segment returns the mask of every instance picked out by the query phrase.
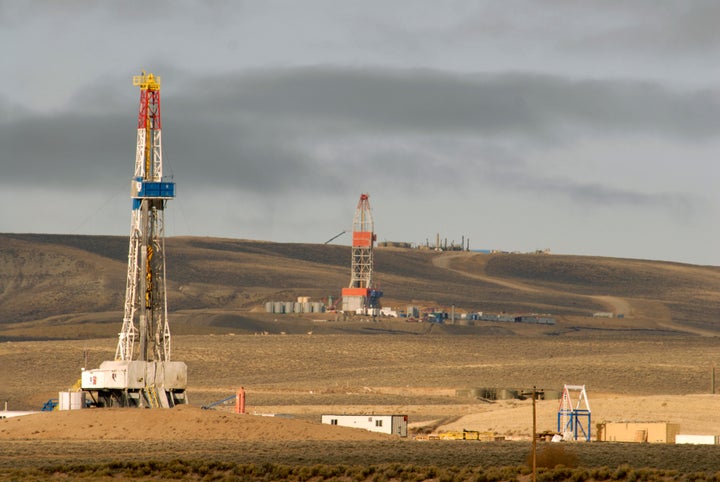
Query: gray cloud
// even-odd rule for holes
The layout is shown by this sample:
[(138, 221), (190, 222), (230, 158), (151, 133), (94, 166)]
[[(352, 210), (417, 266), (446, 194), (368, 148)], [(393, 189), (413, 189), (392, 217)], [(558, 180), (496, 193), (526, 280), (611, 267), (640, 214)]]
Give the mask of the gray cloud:
[[(0, 207), (4, 230), (61, 231), (76, 225), (97, 233), (126, 232), (127, 184), (133, 166), (138, 92), (129, 79), (143, 67), (163, 77), (163, 129), (165, 172), (175, 176), (180, 194), (169, 214), (186, 220), (187, 234), (219, 235), (295, 241), (323, 241), (347, 224), (359, 192), (369, 191), (389, 237), (423, 239), (436, 230), (463, 230), (474, 239), (535, 249), (535, 240), (553, 248), (551, 231), (538, 238), (550, 220), (558, 232), (572, 230), (578, 234), (565, 249), (609, 255), (635, 255), (682, 259), (716, 259), (718, 197), (714, 190), (720, 129), (719, 70), (708, 60), (720, 53), (720, 33), (714, 24), (720, 9), (715, 1), (672, 2), (607, 0), (601, 2), (452, 0), (443, 3), (415, 0), (347, 2), (332, 0), (199, 1), (113, 2), (74, 0), (63, 2), (0, 0), (0, 45), (6, 65), (0, 87)], [(610, 239), (595, 228), (609, 224), (627, 234), (622, 239), (612, 238), (616, 252), (608, 252)], [(22, 212), (14, 205), (23, 198)]]
[[(530, 74), (458, 74), (425, 70), (317, 68), (265, 70), (208, 77), (174, 76), (168, 93), (163, 95), (163, 112), (166, 172), (176, 172), (198, 184), (226, 186), (253, 191), (343, 189), (352, 181), (347, 175), (351, 167), (421, 179), (456, 179), (459, 183), (475, 177), (466, 175), (474, 170), (482, 180), (485, 171), (515, 173), (532, 152), (568, 143), (584, 137), (629, 138), (640, 136), (660, 136), (690, 143), (715, 138), (720, 130), (720, 109), (717, 100), (708, 91), (682, 92), (647, 83), (577, 80)], [(6, 106), (0, 133), (5, 182), (36, 181), (39, 175), (47, 176), (46, 182), (76, 184), (128, 177), (132, 167), (136, 101), (127, 85), (110, 88), (106, 78), (97, 87), (89, 86), (70, 104), (70, 112), (12, 115)], [(591, 201), (589, 186), (562, 189), (558, 181), (555, 189)], [(609, 193), (605, 198), (634, 202), (633, 197)]]
[[(661, 5), (651, 0), (628, 2), (618, 0), (598, 4), (581, 6), (589, 16), (593, 9), (595, 14), (605, 13), (607, 21), (600, 22), (585, 35), (572, 43), (568, 42), (566, 46), (576, 51), (603, 50), (632, 55), (650, 54), (664, 58), (669, 61), (677, 54), (701, 57), (720, 51), (720, 34), (715, 21), (720, 15), (720, 4), (712, 0), (701, 0), (690, 2), (666, 2)], [(560, 2), (561, 9), (567, 7), (567, 2)]]
[(187, 87), (187, 91), (198, 92), (191, 101), (205, 107), (207, 115), (222, 117), (252, 116), (279, 125), (295, 124), (295, 129), (340, 132), (354, 131), (380, 133), (445, 133), (455, 135), (492, 135), (558, 139), (584, 133), (660, 134), (682, 139), (701, 139), (715, 136), (720, 126), (720, 105), (714, 93), (702, 90), (687, 92), (673, 90), (648, 82), (577, 80), (531, 74), (460, 74), (427, 70), (357, 69), (319, 67), (266, 71), (244, 74), (230, 74), (209, 79), (200, 79)]
[(677, 192), (644, 192), (639, 189), (634, 190), (621, 188), (617, 186), (588, 181), (580, 181), (560, 176), (529, 176), (521, 172), (516, 172), (511, 175), (504, 173), (499, 176), (492, 176), (499, 184), (512, 191), (526, 192), (534, 196), (540, 195), (545, 197), (564, 198), (583, 206), (594, 206), (613, 209), (626, 207), (634, 207), (658, 209), (665, 210), (675, 216), (688, 216), (692, 214), (692, 206), (700, 202), (695, 196)]

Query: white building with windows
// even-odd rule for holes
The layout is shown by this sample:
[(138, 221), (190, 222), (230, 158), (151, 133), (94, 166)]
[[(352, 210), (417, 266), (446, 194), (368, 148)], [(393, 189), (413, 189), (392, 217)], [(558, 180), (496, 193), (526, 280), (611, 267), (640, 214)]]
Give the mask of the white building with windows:
[(364, 429), (370, 431), (396, 435), (402, 437), (407, 437), (408, 415), (322, 415), (322, 423), (332, 425)]

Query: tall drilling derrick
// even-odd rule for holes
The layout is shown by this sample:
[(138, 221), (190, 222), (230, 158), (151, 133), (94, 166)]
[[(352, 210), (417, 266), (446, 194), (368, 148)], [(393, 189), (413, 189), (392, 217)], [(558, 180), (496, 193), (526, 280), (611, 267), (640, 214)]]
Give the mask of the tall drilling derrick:
[(175, 183), (163, 179), (161, 131), (160, 78), (144, 73), (133, 77), (133, 85), (140, 87), (140, 102), (137, 127), (137, 145), (134, 174), (131, 183), (132, 211), (123, 324), (120, 332), (114, 361), (104, 361), (98, 369), (84, 371), (82, 375), (82, 389), (90, 393), (98, 406), (170, 407), (187, 402), (185, 391), (187, 380), (187, 368), (184, 362), (171, 362), (171, 336), (168, 322), (164, 238), (164, 212), (167, 201), (175, 197)]
[(376, 240), (376, 236), (374, 232), (374, 225), (368, 194), (361, 194), (354, 216), (353, 225), (351, 271), (351, 280), (348, 288), (342, 288), (342, 312), (359, 312), (363, 314), (374, 314), (379, 307), (379, 299), (382, 295), (381, 291), (374, 288), (373, 279), (373, 245)]

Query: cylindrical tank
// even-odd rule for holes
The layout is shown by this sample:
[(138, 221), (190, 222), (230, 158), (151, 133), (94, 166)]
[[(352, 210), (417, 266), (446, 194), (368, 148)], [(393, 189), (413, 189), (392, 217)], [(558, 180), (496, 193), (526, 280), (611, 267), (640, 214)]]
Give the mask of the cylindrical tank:
[(265, 303), (265, 309), (267, 313), (273, 313), (274, 311), (273, 306), (273, 302), (271, 301), (269, 301)]
[(284, 303), (282, 302), (274, 302), (274, 313), (280, 314), (284, 313)]
[(517, 398), (517, 391), (506, 389), (499, 389), (497, 392), (496, 399), (501, 400), (508, 400)]
[(294, 313), (302, 313), (303, 309), (303, 303), (299, 302), (295, 302), (293, 306), (293, 309)]
[(294, 309), (294, 302), (290, 301), (291, 302), (284, 302), (284, 313), (293, 313)]
[(544, 390), (543, 393), (543, 398), (546, 400), (556, 400), (561, 398), (562, 392), (557, 390)]
[(315, 313), (320, 313), (323, 311), (321, 302), (312, 302), (312, 312)]
[(58, 410), (74, 410), (81, 409), (85, 407), (86, 396), (86, 392), (82, 391), (69, 391), (65, 392), (59, 392), (58, 401)]
[(312, 311), (312, 304), (309, 302), (303, 302), (303, 313), (311, 313)]
[(496, 400), (496, 388), (474, 388), (470, 390), (472, 396), (486, 399), (491, 400)]

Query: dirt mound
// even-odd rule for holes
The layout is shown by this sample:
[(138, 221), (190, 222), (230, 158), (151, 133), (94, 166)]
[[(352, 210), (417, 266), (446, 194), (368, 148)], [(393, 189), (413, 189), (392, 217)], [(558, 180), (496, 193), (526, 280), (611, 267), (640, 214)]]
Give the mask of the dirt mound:
[(255, 440), (275, 441), (340, 440), (351, 441), (386, 440), (392, 436), (358, 429), (327, 425), (280, 417), (264, 416), (248, 414), (240, 415), (233, 413), (205, 410), (191, 406), (179, 406), (173, 409), (156, 410), (134, 409), (97, 409), (45, 412), (0, 420), (0, 439), (79, 440)]

